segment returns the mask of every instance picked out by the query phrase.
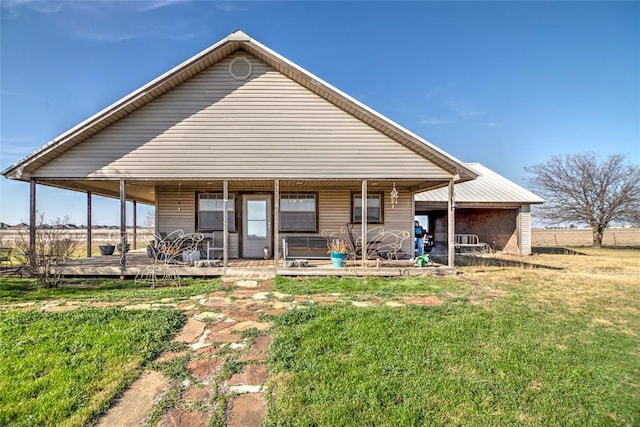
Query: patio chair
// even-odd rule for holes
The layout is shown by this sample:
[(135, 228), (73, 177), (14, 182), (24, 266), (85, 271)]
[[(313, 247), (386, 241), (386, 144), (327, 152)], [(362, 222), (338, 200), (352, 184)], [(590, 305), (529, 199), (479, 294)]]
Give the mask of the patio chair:
[(200, 259), (200, 247), (205, 235), (201, 233), (186, 233), (182, 230), (177, 230), (163, 237), (159, 235), (152, 245), (148, 245), (147, 253), (153, 260), (151, 265), (143, 269), (136, 277), (136, 282), (141, 281), (147, 281), (151, 283), (151, 288), (160, 282), (169, 282), (178, 286), (180, 285), (180, 275), (176, 267), (181, 267), (194, 265), (196, 261)]

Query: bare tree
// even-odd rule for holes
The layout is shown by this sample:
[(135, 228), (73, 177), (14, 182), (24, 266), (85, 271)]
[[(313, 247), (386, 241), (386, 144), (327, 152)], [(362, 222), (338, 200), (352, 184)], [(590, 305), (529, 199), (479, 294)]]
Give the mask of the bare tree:
[(557, 224), (572, 222), (586, 223), (593, 229), (593, 246), (598, 248), (602, 246), (603, 233), (611, 222), (637, 224), (640, 218), (640, 167), (625, 162), (627, 156), (619, 154), (611, 155), (601, 163), (596, 155), (592, 153), (554, 156), (548, 161), (524, 169), (534, 175), (529, 180), (530, 185), (547, 201), (539, 210), (542, 218)]
[(74, 239), (68, 232), (69, 217), (59, 218), (52, 222), (46, 223), (43, 214), (39, 214), (36, 232), (35, 251), (32, 265), (28, 230), (19, 234), (16, 246), (18, 261), (27, 267), (30, 275), (36, 279), (40, 285), (46, 288), (55, 288), (60, 284), (64, 267), (71, 259), (75, 257), (80, 245), (79, 241)]

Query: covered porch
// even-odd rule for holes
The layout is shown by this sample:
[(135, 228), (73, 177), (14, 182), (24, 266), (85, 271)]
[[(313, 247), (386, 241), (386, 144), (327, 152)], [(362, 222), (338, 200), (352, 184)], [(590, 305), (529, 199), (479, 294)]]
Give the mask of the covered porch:
[[(210, 266), (204, 263), (190, 263), (171, 266), (173, 274), (182, 277), (262, 277), (269, 278), (277, 276), (376, 276), (380, 277), (415, 276), (426, 274), (449, 275), (456, 271), (444, 265), (433, 262), (426, 267), (416, 267), (411, 260), (369, 260), (365, 263), (353, 261), (347, 261), (345, 267), (338, 268), (334, 267), (329, 259), (308, 259), (306, 263), (298, 263), (303, 266), (287, 267), (282, 260), (275, 267), (273, 259), (231, 259), (226, 266)], [(127, 266), (122, 266), (118, 255), (76, 259), (64, 267), (64, 276), (87, 277), (111, 277), (140, 278), (144, 271), (152, 265), (153, 260), (147, 256), (146, 251), (138, 250), (127, 253)]]
[[(155, 206), (155, 237), (170, 236), (178, 230), (191, 234), (202, 234), (208, 242), (198, 248), (220, 262), (216, 268), (202, 262), (196, 270), (189, 268), (180, 273), (186, 275), (224, 275), (229, 270), (267, 268), (275, 274), (294, 275), (362, 275), (377, 271), (379, 275), (410, 274), (403, 270), (412, 266), (413, 244), (414, 193), (426, 188), (448, 185), (452, 193), (453, 180), (430, 181), (401, 179), (395, 180), (374, 179), (350, 180), (275, 179), (271, 180), (183, 180), (177, 182), (132, 180), (70, 181), (31, 180), (31, 207), (30, 230), (36, 231), (36, 189), (38, 184), (56, 186), (71, 190), (87, 189), (87, 212), (86, 259), (73, 262), (68, 268), (70, 274), (136, 276), (138, 266), (145, 266), (146, 249), (151, 241), (137, 233), (136, 207), (139, 202)], [(395, 258), (394, 262), (379, 256), (372, 257), (370, 252), (354, 251), (344, 271), (331, 268), (326, 246), (313, 252), (291, 252), (282, 247), (287, 240), (314, 239), (323, 240), (330, 236), (345, 239), (348, 226), (352, 249), (357, 238), (359, 247), (368, 248), (379, 239), (380, 229), (387, 233), (403, 233), (407, 236), (397, 248), (404, 256)], [(130, 246), (134, 251), (106, 258), (93, 258), (91, 251), (96, 245), (91, 233), (92, 215), (92, 198), (95, 194), (120, 199), (120, 229), (117, 244), (122, 247)], [(293, 267), (286, 259), (308, 259), (308, 267)], [(126, 203), (133, 203), (133, 220), (127, 217)], [(452, 255), (445, 265), (453, 268)], [(144, 253), (138, 254), (134, 249), (142, 249)], [(449, 219), (453, 222), (453, 208)]]

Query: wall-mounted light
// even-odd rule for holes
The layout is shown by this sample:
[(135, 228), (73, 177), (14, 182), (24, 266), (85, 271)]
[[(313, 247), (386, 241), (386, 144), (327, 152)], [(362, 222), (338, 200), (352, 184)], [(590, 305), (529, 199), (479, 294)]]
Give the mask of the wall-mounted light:
[(395, 206), (398, 202), (398, 198), (399, 194), (396, 188), (395, 183), (393, 183), (393, 187), (391, 193), (390, 191), (391, 207), (394, 208)]

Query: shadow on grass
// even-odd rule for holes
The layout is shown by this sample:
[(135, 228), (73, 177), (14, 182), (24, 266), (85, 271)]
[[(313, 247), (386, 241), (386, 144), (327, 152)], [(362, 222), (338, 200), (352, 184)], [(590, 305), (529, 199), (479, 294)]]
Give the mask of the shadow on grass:
[[(496, 257), (484, 257), (471, 254), (465, 255), (456, 255), (455, 260), (455, 264), (457, 267), (466, 266), (482, 266), (505, 267), (511, 267), (530, 268), (534, 269), (538, 268), (543, 269), (560, 270), (564, 270), (564, 268), (535, 263), (533, 263), (517, 260), (507, 259)], [(440, 260), (433, 258), (438, 262), (446, 263), (446, 260)]]
[(533, 247), (531, 252), (535, 254), (568, 255), (586, 255), (585, 253), (576, 251), (575, 250), (563, 247)]

